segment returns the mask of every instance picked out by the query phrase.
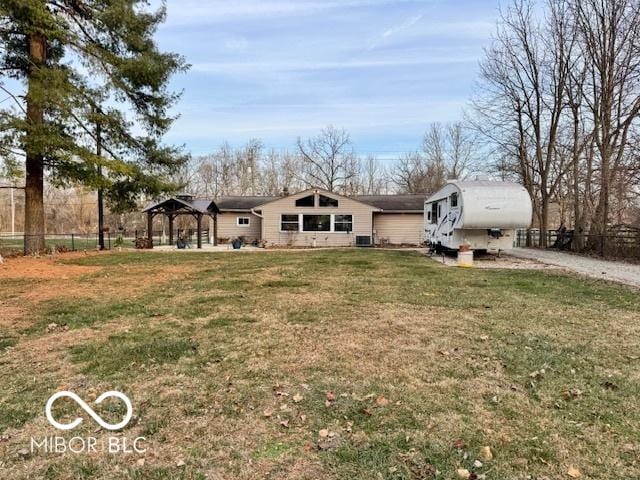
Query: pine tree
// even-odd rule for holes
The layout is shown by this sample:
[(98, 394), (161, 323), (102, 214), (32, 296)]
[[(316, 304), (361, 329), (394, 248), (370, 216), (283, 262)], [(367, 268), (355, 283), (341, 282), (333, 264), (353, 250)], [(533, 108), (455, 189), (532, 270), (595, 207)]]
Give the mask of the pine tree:
[[(131, 208), (140, 194), (157, 195), (173, 188), (167, 177), (186, 160), (178, 148), (163, 145), (160, 140), (175, 119), (168, 112), (180, 95), (168, 91), (168, 83), (172, 74), (186, 70), (184, 59), (177, 54), (160, 52), (152, 38), (166, 14), (164, 6), (156, 11), (149, 11), (147, 0), (0, 0), (0, 62), (1, 88), (11, 99), (0, 104), (0, 154), (5, 155), (23, 155), (25, 165), (25, 254), (44, 250), (44, 221), (43, 184), (45, 177), (59, 187), (77, 184), (102, 189), (113, 210)], [(100, 156), (95, 149), (98, 128), (102, 147)], [(103, 167), (104, 175), (97, 175), (98, 165)]]

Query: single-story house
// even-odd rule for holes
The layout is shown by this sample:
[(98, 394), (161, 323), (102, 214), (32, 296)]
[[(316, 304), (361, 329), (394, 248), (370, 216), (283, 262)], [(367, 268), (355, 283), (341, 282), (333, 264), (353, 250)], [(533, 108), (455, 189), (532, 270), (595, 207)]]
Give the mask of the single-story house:
[[(258, 243), (268, 247), (288, 246), (299, 247), (394, 245), (421, 245), (424, 240), (424, 195), (367, 195), (345, 196), (317, 188), (313, 188), (292, 195), (272, 196), (227, 196), (212, 200), (205, 200), (184, 196), (164, 201), (144, 209), (151, 216), (160, 213), (167, 215), (172, 225), (172, 214), (176, 214), (179, 210), (166, 210), (180, 205), (192, 203), (200, 208), (194, 213), (200, 225), (203, 216), (210, 216), (210, 237), (217, 243), (224, 243), (240, 237), (247, 243)], [(181, 212), (188, 209), (180, 207)]]

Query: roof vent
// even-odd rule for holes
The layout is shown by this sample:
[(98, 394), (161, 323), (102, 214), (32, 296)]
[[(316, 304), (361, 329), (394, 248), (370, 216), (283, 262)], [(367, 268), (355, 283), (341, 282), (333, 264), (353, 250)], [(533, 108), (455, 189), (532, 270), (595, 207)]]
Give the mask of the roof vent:
[(195, 196), (189, 193), (181, 192), (175, 195), (175, 198), (182, 200), (189, 201), (193, 200), (194, 197)]

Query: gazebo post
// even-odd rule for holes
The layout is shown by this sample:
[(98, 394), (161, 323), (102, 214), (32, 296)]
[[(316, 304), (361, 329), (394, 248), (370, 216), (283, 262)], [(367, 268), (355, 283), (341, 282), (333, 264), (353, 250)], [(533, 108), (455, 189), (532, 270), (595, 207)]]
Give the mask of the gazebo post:
[(148, 211), (147, 214), (147, 230), (148, 242), (149, 248), (153, 248), (153, 230), (152, 232), (153, 224), (153, 215), (152, 211)]
[(168, 215), (169, 225), (169, 243), (172, 247), (174, 243), (173, 240), (174, 219), (174, 214), (170, 214)]
[(198, 212), (197, 217), (197, 248), (200, 249), (202, 248), (202, 238), (201, 240), (202, 232), (202, 214)]

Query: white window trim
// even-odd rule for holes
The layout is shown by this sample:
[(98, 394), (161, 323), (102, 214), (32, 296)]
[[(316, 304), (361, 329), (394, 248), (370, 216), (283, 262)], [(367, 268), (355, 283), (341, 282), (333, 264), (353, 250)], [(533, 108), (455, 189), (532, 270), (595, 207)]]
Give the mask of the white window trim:
[[(290, 213), (282, 213), (280, 214), (279, 225), (279, 229), (280, 233), (290, 234), (293, 233), (297, 233), (302, 232), (302, 224), (301, 226), (302, 218), (302, 214)], [(291, 215), (289, 216), (297, 215), (298, 217), (298, 230), (283, 230), (282, 228), (282, 224), (283, 222), (282, 217), (285, 215)]]
[[(351, 213), (340, 213), (336, 214), (318, 213), (281, 213), (279, 220), (279, 232), (286, 234), (296, 233), (319, 234), (326, 234), (330, 233), (341, 234), (352, 234), (355, 230), (355, 216)], [(330, 231), (307, 231), (303, 229), (304, 227), (303, 219), (304, 215), (330, 215)], [(350, 215), (352, 220), (351, 223), (352, 227), (349, 232), (343, 231), (335, 231), (335, 216), (337, 215)], [(282, 230), (282, 215), (298, 215), (298, 230)]]
[[(351, 234), (355, 231), (355, 226), (354, 215), (350, 213), (340, 213), (338, 214), (332, 214), (331, 217), (331, 231), (336, 233), (343, 234)], [(335, 231), (335, 217), (336, 215), (341, 216), (351, 216), (351, 227), (350, 231)]]
[[(251, 222), (251, 221), (250, 217), (246, 216), (238, 216), (236, 219), (236, 226), (240, 227), (241, 228), (247, 228), (250, 226)], [(247, 219), (249, 223), (243, 224), (240, 223), (240, 219)]]

